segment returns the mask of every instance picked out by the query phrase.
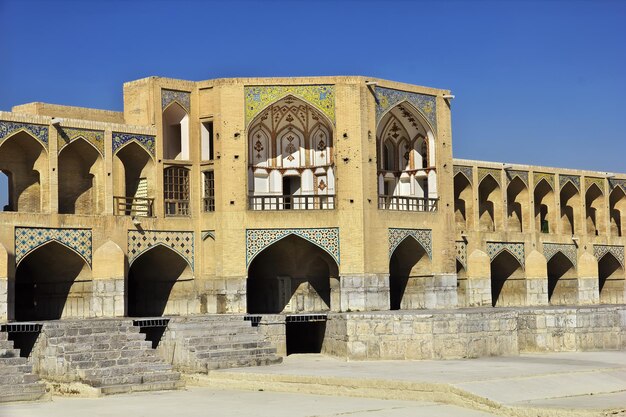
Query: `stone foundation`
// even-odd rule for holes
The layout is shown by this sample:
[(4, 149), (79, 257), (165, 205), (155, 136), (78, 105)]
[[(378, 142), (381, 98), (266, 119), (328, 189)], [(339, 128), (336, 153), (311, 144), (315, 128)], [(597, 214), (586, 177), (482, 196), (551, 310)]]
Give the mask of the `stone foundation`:
[(385, 274), (359, 274), (357, 275), (342, 275), (340, 279), (340, 285), (341, 311), (347, 312), (354, 311), (366, 311), (389, 310), (390, 306), (389, 299), (389, 276)]

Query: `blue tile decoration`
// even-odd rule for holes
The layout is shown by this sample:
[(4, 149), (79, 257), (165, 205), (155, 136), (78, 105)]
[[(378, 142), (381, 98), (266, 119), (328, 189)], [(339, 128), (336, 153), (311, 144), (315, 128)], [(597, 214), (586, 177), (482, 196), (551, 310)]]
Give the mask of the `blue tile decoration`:
[(15, 258), (16, 266), (29, 254), (43, 245), (51, 241), (55, 241), (67, 247), (75, 252), (85, 260), (90, 267), (92, 260), (92, 232), (90, 229), (70, 228), (43, 228), (15, 227)]
[(542, 181), (540, 180), (545, 180), (552, 189), (554, 192), (555, 188), (555, 185), (554, 174), (544, 173), (540, 173), (536, 172), (535, 174), (534, 172), (534, 188), (538, 187), (536, 186)]
[(175, 102), (185, 109), (187, 113), (190, 113), (190, 92), (179, 91), (175, 90), (163, 89), (161, 91), (161, 98), (162, 110), (169, 106), (172, 102)]
[(543, 253), (546, 259), (546, 261), (550, 261), (551, 258), (556, 255), (556, 253), (560, 252), (564, 255), (571, 261), (575, 268), (577, 267), (577, 247), (573, 244), (543, 243)]
[(389, 228), (388, 232), (389, 252), (389, 259), (393, 254), (393, 253), (399, 244), (407, 238), (410, 237), (414, 238), (422, 247), (426, 252), (431, 260), (432, 258), (432, 231), (429, 229), (416, 229), (394, 228)]
[(114, 154), (123, 146), (132, 141), (134, 141), (148, 151), (153, 158), (155, 155), (155, 136), (149, 135), (141, 135), (124, 133), (114, 132), (112, 134), (112, 150)]
[(398, 104), (405, 101), (413, 105), (430, 124), (432, 128), (436, 131), (437, 127), (436, 106), (436, 96), (409, 92), (379, 87), (375, 87), (376, 99), (376, 120), (378, 124), (386, 112), (394, 107)]
[(93, 145), (99, 152), (104, 157), (104, 131), (74, 128), (59, 127), (58, 130), (58, 152), (60, 153), (63, 148), (73, 141), (79, 138), (82, 138)]
[(500, 185), (501, 187), (501, 171), (500, 169), (488, 168), (478, 168), (478, 182), (479, 186), (480, 184), (485, 177), (489, 175), (495, 180), (499, 187)]
[(456, 258), (462, 266), (466, 269), (467, 269), (467, 245), (465, 241), (455, 241), (455, 250)]
[(193, 272), (194, 268), (194, 233), (191, 231), (181, 231), (135, 230), (128, 230), (128, 258), (129, 266), (142, 254), (151, 248), (158, 245), (162, 245), (173, 250), (181, 256), (189, 265)]
[(12, 135), (21, 131), (25, 131), (42, 143), (45, 149), (48, 150), (48, 144), (49, 130), (48, 126), (25, 123), (21, 123), (6, 121), (0, 121), (0, 143)]
[(600, 178), (585, 177), (585, 192), (593, 185), (595, 184), (599, 189), (602, 194), (604, 194), (604, 179)]
[(624, 246), (610, 245), (593, 245), (594, 255), (599, 262), (607, 253), (611, 253), (620, 263), (623, 269), (625, 266), (625, 262)]
[(562, 189), (564, 185), (568, 182), (570, 182), (575, 186), (578, 191), (580, 191), (580, 177), (578, 176), (566, 175), (559, 175), (559, 188)]
[(611, 192), (615, 187), (620, 187), (626, 194), (626, 180), (622, 179), (610, 179), (609, 182)]
[(247, 86), (244, 88), (245, 100), (245, 110), (246, 126), (263, 110), (271, 104), (283, 98), (288, 95), (292, 95), (305, 101), (319, 110), (329, 118), (334, 125), (335, 121), (335, 91), (333, 85), (285, 85), (281, 86)]
[(508, 183), (509, 183), (514, 180), (515, 177), (517, 177), (527, 186), (525, 187), (529, 187), (529, 176), (527, 171), (511, 170), (506, 170), (505, 172), (506, 174)]
[(486, 244), (487, 254), (491, 260), (495, 259), (502, 251), (507, 251), (513, 256), (517, 259), (523, 270), (525, 267), (525, 252), (524, 243), (502, 242), (487, 242)]
[(470, 184), (470, 186), (473, 182), (472, 167), (470, 166), (462, 166), (454, 165), (453, 170), (453, 175), (455, 176), (460, 173), (464, 175), (468, 180)]
[(316, 245), (331, 255), (338, 265), (340, 264), (339, 228), (293, 228), (289, 229), (246, 229), (246, 265), (249, 266), (253, 259), (266, 248), (281, 239), (290, 235), (298, 236)]
[(214, 240), (216, 239), (215, 232), (214, 230), (206, 230), (201, 232), (203, 233), (201, 234), (202, 238), (203, 241), (210, 237), (211, 238)]

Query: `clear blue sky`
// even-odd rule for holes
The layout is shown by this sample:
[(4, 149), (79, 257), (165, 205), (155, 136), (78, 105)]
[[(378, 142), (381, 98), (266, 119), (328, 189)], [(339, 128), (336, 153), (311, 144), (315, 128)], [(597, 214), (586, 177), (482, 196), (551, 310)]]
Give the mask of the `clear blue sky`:
[(0, 0), (0, 109), (8, 110), (14, 105), (33, 101), (122, 110), (122, 82), (153, 75), (198, 80), (220, 77), (330, 75), (366, 75), (453, 90), (453, 144), (455, 157), (610, 171), (626, 172), (626, 1), (494, 1), (402, 2), (384, 1), (254, 2), (214, 1), (58, 1)]

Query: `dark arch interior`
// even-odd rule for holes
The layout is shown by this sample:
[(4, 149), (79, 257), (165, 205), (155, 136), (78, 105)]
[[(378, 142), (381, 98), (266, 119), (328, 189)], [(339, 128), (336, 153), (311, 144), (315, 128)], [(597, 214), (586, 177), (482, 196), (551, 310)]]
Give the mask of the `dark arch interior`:
[(271, 245), (255, 257), (248, 270), (247, 291), (247, 304), (249, 313), (262, 314), (274, 314), (283, 312), (291, 301), (291, 312), (303, 312), (328, 311), (331, 307), (331, 278), (338, 279), (338, 266), (332, 257), (325, 251), (307, 240), (294, 235), (290, 235)]
[[(419, 298), (424, 289), (420, 287), (427, 275), (431, 275), (430, 268), (430, 261), (426, 252), (420, 244), (413, 237), (408, 237), (401, 242), (396, 248), (391, 257), (389, 269), (390, 276), (389, 280), (390, 284), (390, 310), (400, 310), (403, 304), (402, 302), (405, 296)], [(407, 298), (405, 305), (408, 304), (412, 305)]]
[(516, 301), (524, 291), (518, 283), (513, 282), (514, 278), (519, 278), (518, 274), (522, 271), (518, 260), (511, 254), (505, 250), (497, 255), (492, 261), (490, 266), (491, 272), (491, 280), (492, 306), (500, 305), (507, 306), (518, 304)]
[(572, 262), (562, 252), (558, 252), (547, 262), (548, 282), (548, 298), (551, 303), (556, 304), (575, 304), (577, 301), (577, 277)]
[(483, 230), (495, 230), (495, 202), (489, 199), (492, 193), (499, 188), (499, 186), (495, 179), (491, 175), (487, 175), (482, 181), (479, 186), (478, 192), (479, 196), (479, 216), (481, 224)]
[(600, 303), (621, 303), (624, 301), (623, 297), (624, 287), (624, 269), (618, 260), (610, 253), (606, 253), (598, 262)]
[(59, 207), (59, 213), (66, 214), (94, 214), (99, 212), (98, 201), (97, 179), (96, 175), (92, 170), (101, 157), (97, 150), (87, 142), (81, 138), (72, 142), (63, 149), (60, 154), (58, 163), (59, 169), (59, 187), (58, 191)]

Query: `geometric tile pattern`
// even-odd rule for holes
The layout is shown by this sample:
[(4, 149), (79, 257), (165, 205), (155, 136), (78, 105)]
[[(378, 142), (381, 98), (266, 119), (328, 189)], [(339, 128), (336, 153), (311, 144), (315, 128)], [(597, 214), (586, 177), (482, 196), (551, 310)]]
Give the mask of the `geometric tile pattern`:
[(272, 103), (288, 95), (293, 95), (304, 100), (321, 111), (334, 123), (335, 121), (335, 94), (333, 85), (292, 85), (290, 86), (248, 86), (244, 88), (245, 100), (245, 110), (246, 126), (253, 120), (255, 116)]
[(388, 236), (389, 242), (389, 255), (390, 259), (397, 246), (409, 236), (410, 236), (418, 242), (427, 253), (430, 259), (432, 259), (432, 231), (429, 229), (415, 229), (393, 228), (389, 228)]
[(338, 265), (340, 264), (339, 237), (339, 228), (294, 228), (290, 229), (246, 229), (246, 264), (248, 267), (254, 258), (267, 247), (287, 236), (292, 235), (298, 236), (312, 243), (325, 251), (334, 258)]
[(518, 177), (528, 188), (529, 184), (528, 177), (528, 172), (526, 171), (508, 170), (504, 172), (506, 172), (508, 180), (508, 184), (509, 183), (516, 177)]
[(472, 167), (454, 165), (453, 168), (453, 173), (455, 177), (458, 173), (462, 173), (468, 180), (471, 185), (473, 177), (472, 172)]
[(194, 267), (194, 233), (190, 231), (167, 231), (145, 230), (140, 231), (136, 230), (128, 230), (128, 258), (129, 266), (143, 253), (155, 246), (161, 245), (173, 250), (185, 259), (193, 271)]
[(593, 184), (597, 185), (597, 186), (602, 194), (604, 193), (604, 179), (600, 178), (597, 178), (585, 177), (585, 191), (587, 191)]
[(455, 241), (455, 250), (456, 258), (462, 266), (466, 269), (467, 269), (467, 245), (465, 241)]
[(69, 248), (75, 252), (80, 256), (91, 266), (92, 258), (92, 231), (89, 229), (67, 228), (43, 228), (15, 227), (15, 258), (16, 266), (30, 253), (39, 247), (51, 241), (55, 241)]
[(385, 88), (379, 87), (374, 87), (376, 102), (376, 120), (378, 124), (383, 116), (387, 111), (403, 101), (406, 101), (413, 105), (428, 121), (435, 131), (437, 128), (436, 105), (436, 97), (434, 96)]
[(622, 189), (626, 194), (626, 180), (622, 179), (610, 179), (609, 182), (610, 188), (611, 190), (616, 187), (618, 186), (622, 188)]
[(559, 175), (559, 185), (561, 189), (562, 189), (564, 185), (568, 182), (571, 182), (580, 192), (580, 177), (578, 176), (566, 175)]
[(500, 178), (501, 172), (499, 169), (485, 168), (478, 168), (478, 184), (480, 184), (484, 178), (488, 175), (491, 175), (500, 187)]
[(176, 102), (180, 105), (189, 113), (190, 111), (190, 93), (181, 91), (162, 89), (161, 94), (162, 110), (164, 110), (167, 106), (173, 102)]
[(150, 135), (142, 135), (112, 132), (112, 150), (114, 155), (119, 148), (123, 146), (129, 142), (134, 141), (138, 144), (143, 147), (154, 157), (155, 155), (155, 137)]
[(620, 263), (624, 269), (625, 263), (624, 246), (606, 245), (593, 245), (594, 251), (594, 255), (599, 262), (605, 254), (611, 253)]
[(11, 122), (7, 121), (0, 121), (0, 143), (13, 134), (22, 131), (26, 131), (40, 141), (43, 145), (46, 150), (48, 149), (48, 126), (37, 125), (33, 124)]
[(534, 175), (534, 188), (536, 188), (540, 181), (543, 179), (551, 186), (552, 190), (556, 189), (555, 188), (554, 179), (554, 174), (543, 173), (539, 173), (535, 172)]
[(487, 242), (486, 245), (487, 250), (487, 254), (490, 258), (492, 260), (500, 253), (503, 251), (507, 251), (518, 260), (523, 270), (525, 266), (525, 258), (524, 243), (498, 242)]
[(58, 152), (72, 141), (79, 138), (82, 138), (93, 145), (100, 153), (100, 154), (104, 156), (104, 131), (92, 130), (73, 128), (58, 128)]
[(577, 267), (577, 249), (575, 244), (567, 244), (547, 243), (543, 243), (543, 253), (546, 261), (550, 261), (551, 258), (556, 255), (556, 253), (560, 252), (568, 258), (572, 263), (575, 268)]

